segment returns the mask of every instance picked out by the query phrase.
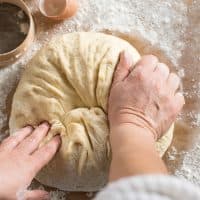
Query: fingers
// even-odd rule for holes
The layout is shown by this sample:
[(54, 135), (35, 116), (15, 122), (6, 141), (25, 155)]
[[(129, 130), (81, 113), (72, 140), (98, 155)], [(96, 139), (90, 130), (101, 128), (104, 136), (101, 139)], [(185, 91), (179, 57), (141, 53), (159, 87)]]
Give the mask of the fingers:
[(168, 78), (167, 82), (170, 92), (172, 95), (175, 94), (175, 93), (179, 87), (180, 85), (180, 79), (175, 73), (171, 73)]
[(169, 70), (168, 66), (163, 63), (157, 63), (157, 65), (154, 72), (157, 77), (162, 80), (165, 81), (168, 79), (170, 71)]
[(1, 148), (4, 148), (8, 150), (12, 150), (13, 149), (22, 141), (28, 136), (32, 133), (33, 129), (31, 126), (27, 126), (27, 127), (21, 129), (14, 133), (15, 134), (11, 136), (4, 140), (1, 145)]
[(131, 56), (127, 51), (126, 53), (125, 51), (120, 54), (120, 59), (119, 63), (116, 68), (114, 75), (113, 83), (120, 82), (118, 81), (123, 81), (128, 75), (133, 64), (133, 61)]
[(136, 64), (134, 69), (133, 69), (131, 73), (129, 73), (127, 80), (130, 81), (136, 80), (135, 79), (136, 76), (138, 80), (147, 81), (152, 79), (152, 75), (155, 69), (158, 62), (158, 58), (152, 55), (145, 55), (147, 56), (143, 56), (141, 60)]
[(43, 138), (47, 135), (49, 128), (50, 127), (48, 123), (46, 122), (43, 123), (36, 128), (29, 137), (25, 138), (25, 140), (21, 142), (21, 144), (17, 147), (24, 152), (28, 153), (29, 154), (30, 154), (35, 151), (38, 147)]
[(55, 136), (51, 141), (36, 151), (32, 154), (32, 163), (34, 163), (35, 167), (35, 174), (51, 160), (57, 151), (61, 142), (60, 137), (61, 136)]
[(148, 72), (152, 72), (154, 71), (156, 67), (158, 62), (158, 58), (156, 56), (152, 55), (147, 55), (143, 56), (141, 60), (137, 63), (134, 70), (133, 69), (133, 73), (135, 70), (140, 70), (138, 69), (142, 68), (141, 71), (144, 68), (145, 71)]
[(25, 194), (25, 195), (24, 199), (27, 200), (50, 200), (50, 196), (48, 192), (41, 190), (34, 190), (30, 191), (27, 191)]

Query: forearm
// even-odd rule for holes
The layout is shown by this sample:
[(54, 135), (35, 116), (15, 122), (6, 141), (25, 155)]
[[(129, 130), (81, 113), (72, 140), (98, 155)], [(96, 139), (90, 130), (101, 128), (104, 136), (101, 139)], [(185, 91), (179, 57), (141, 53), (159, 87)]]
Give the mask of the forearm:
[(156, 151), (155, 146), (155, 142), (152, 133), (142, 128), (132, 125), (124, 125), (116, 128), (111, 128), (111, 132), (110, 136), (113, 156), (112, 159), (110, 171), (110, 181), (116, 180), (122, 177), (137, 175), (142, 174), (166, 174), (167, 170), (163, 162)]

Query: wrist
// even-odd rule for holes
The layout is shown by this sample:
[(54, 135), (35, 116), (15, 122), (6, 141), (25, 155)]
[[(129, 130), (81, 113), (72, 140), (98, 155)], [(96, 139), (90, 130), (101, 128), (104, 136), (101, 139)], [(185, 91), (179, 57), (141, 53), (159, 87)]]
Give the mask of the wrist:
[(132, 124), (121, 124), (118, 126), (114, 126), (110, 128), (110, 141), (112, 148), (114, 154), (116, 150), (119, 154), (121, 152), (123, 153), (125, 151), (129, 151), (129, 147), (130, 149), (134, 143), (137, 147), (139, 145), (143, 146), (145, 143), (145, 145), (149, 145), (155, 147), (155, 141), (154, 136), (151, 131), (145, 128)]
[(155, 141), (152, 133), (144, 128), (139, 127), (135, 125), (125, 124), (127, 125), (123, 125), (112, 127), (111, 130), (110, 137), (110, 141), (112, 149), (112, 159), (110, 171), (110, 178), (109, 176), (110, 181), (116, 180), (122, 177), (135, 175), (140, 174), (167, 173), (166, 167), (160, 158), (155, 146)]
[(110, 135), (117, 138), (126, 137), (131, 135), (131, 138), (135, 138), (142, 137), (144, 139), (149, 139), (153, 141), (155, 143), (154, 133), (153, 135), (151, 131), (151, 130), (147, 129), (149, 128), (143, 127), (142, 126), (132, 123), (122, 123), (122, 124), (111, 126), (110, 127)]
[[(126, 112), (122, 110), (121, 113), (116, 114), (117, 117), (109, 117), (110, 124), (110, 128), (111, 130), (116, 128), (117, 127), (129, 126), (134, 128), (132, 129), (141, 129), (139, 130), (141, 133), (141, 130), (146, 130), (146, 132), (148, 132), (152, 134), (156, 142), (157, 138), (158, 140), (158, 135), (155, 129), (155, 125), (153, 121), (149, 118), (146, 117), (144, 113), (137, 111), (131, 110), (131, 112), (127, 113), (127, 110)], [(126, 113), (123, 113), (124, 112)]]

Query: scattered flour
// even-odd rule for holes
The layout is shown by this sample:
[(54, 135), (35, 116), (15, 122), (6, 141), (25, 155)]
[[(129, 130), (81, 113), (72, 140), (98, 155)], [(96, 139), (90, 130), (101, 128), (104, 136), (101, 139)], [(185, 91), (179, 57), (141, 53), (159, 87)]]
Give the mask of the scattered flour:
[(171, 148), (171, 149), (172, 150), (167, 152), (168, 159), (169, 161), (173, 161), (176, 160), (177, 150), (173, 145)]
[[(199, 168), (200, 160), (200, 145), (198, 144), (196, 144), (193, 148), (193, 149), (185, 153), (184, 159), (183, 159), (182, 163), (181, 168), (175, 171), (175, 175), (176, 175), (183, 178), (188, 180), (199, 186), (200, 186), (200, 167)], [(198, 142), (200, 139), (199, 137)]]
[(51, 191), (50, 194), (50, 199), (53, 200), (66, 200), (66, 194), (63, 192), (56, 190), (58, 191)]
[(177, 72), (180, 78), (184, 78), (185, 77), (185, 73), (184, 68), (180, 68), (182, 69), (178, 69), (180, 70)]
[[(100, 0), (79, 0), (80, 8), (76, 16), (70, 19), (62, 22), (56, 23), (49, 21), (39, 14), (36, 5), (37, 1), (33, 0), (25, 0), (34, 15), (37, 31), (37, 35), (33, 45), (26, 53), (23, 57), (19, 59), (16, 63), (5, 68), (0, 69), (0, 139), (4, 137), (8, 132), (7, 126), (8, 120), (6, 104), (8, 96), (15, 86), (26, 64), (43, 44), (48, 43), (50, 39), (54, 36), (76, 31), (99, 31), (113, 34), (126, 39), (137, 47), (142, 54), (153, 53), (160, 56), (163, 61), (168, 62), (174, 71), (176, 71), (183, 80), (184, 93), (186, 97), (186, 105), (180, 119), (192, 127), (200, 127), (200, 72), (199, 66), (200, 40), (199, 34), (200, 30), (199, 19), (200, 21), (200, 4), (199, 0), (190, 1), (184, 0), (156, 0), (158, 1), (150, 0), (141, 1), (139, 0)], [(187, 178), (195, 183), (200, 184), (200, 149), (198, 145), (200, 139), (197, 138), (195, 143), (191, 149), (186, 152), (177, 152), (175, 146), (167, 155), (170, 162), (174, 162), (178, 158), (177, 155), (181, 154), (183, 159), (181, 168), (175, 170), (175, 175)], [(58, 199), (58, 194), (51, 192), (52, 199)], [(61, 191), (61, 200), (63, 194)]]

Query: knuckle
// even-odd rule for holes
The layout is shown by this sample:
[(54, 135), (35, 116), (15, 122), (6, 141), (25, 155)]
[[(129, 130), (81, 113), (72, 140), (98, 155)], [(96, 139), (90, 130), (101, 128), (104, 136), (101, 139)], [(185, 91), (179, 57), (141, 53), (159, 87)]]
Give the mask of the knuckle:
[(146, 80), (146, 74), (144, 70), (142, 68), (144, 67), (139, 67), (136, 73), (137, 76), (139, 80), (144, 80), (142, 81)]

